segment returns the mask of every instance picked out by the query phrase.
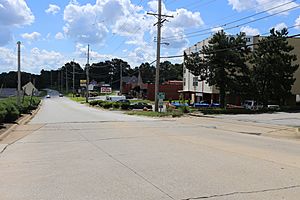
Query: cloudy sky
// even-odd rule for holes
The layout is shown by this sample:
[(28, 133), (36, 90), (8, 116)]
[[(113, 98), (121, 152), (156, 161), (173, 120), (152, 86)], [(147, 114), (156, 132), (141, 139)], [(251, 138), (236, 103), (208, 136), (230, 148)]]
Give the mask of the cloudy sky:
[[(129, 62), (133, 68), (144, 62), (151, 62), (155, 60), (156, 43), (155, 45), (156, 27), (152, 25), (157, 21), (155, 17), (147, 14), (147, 12), (157, 13), (157, 1), (152, 0), (19, 0), (0, 0), (0, 72), (16, 69), (17, 40), (22, 42), (22, 70), (28, 72), (39, 73), (41, 69), (56, 69), (73, 59), (83, 66), (86, 62), (87, 43), (91, 46), (91, 63), (98, 62), (117, 57)], [(250, 35), (265, 34), (273, 27), (280, 29), (284, 27), (292, 27), (288, 30), (292, 35), (300, 32), (300, 1), (292, 0), (170, 0), (163, 0), (163, 14), (174, 16), (166, 21), (162, 29), (163, 43), (162, 56), (182, 54), (184, 49), (208, 37), (220, 29), (225, 29), (227, 33), (234, 34), (243, 31)], [(180, 58), (172, 61), (173, 62), (181, 62)]]

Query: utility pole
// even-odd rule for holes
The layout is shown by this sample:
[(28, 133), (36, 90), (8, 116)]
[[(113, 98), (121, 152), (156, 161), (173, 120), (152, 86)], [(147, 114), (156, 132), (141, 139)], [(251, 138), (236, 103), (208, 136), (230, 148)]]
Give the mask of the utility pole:
[(66, 93), (68, 93), (68, 75), (67, 66), (65, 66), (66, 70), (66, 76), (65, 74), (66, 78)]
[(18, 69), (17, 76), (18, 80), (17, 87), (17, 102), (18, 106), (21, 106), (21, 42), (19, 41), (17, 42), (18, 48), (18, 59), (17, 57), (18, 63)]
[(155, 83), (155, 112), (158, 112), (158, 102), (159, 84), (159, 80), (160, 74), (159, 76), (160, 68), (160, 55), (161, 37), (161, 31), (162, 23), (168, 20), (164, 19), (162, 21), (162, 17), (166, 17), (165, 18), (169, 17), (173, 17), (174, 16), (162, 15), (162, 0), (158, 0), (158, 14), (148, 13), (147, 14), (157, 17), (158, 21), (155, 25), (157, 25), (157, 47), (156, 62), (156, 66)]
[(61, 75), (61, 88), (60, 89), (62, 93), (63, 91), (63, 72), (62, 67), (60, 71)]
[(89, 93), (88, 87), (89, 85), (89, 43), (88, 46), (87, 58), (86, 71), (86, 103), (88, 103)]
[(73, 71), (73, 96), (74, 98), (75, 90), (75, 67), (74, 58), (72, 63)]
[(123, 67), (122, 69), (123, 65), (122, 67), (123, 63), (121, 63), (120, 66), (120, 95), (122, 95), (122, 90), (123, 76)]
[(52, 69), (50, 72), (50, 88), (52, 89), (53, 84), (52, 86), (53, 83), (52, 76)]

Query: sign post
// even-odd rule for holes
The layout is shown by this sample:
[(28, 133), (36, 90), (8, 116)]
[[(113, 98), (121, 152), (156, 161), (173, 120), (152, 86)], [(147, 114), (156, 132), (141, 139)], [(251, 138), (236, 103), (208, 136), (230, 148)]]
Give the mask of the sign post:
[(158, 100), (158, 101), (159, 112), (162, 112), (163, 108), (163, 101), (165, 98), (165, 93), (161, 92), (159, 92), (157, 96)]

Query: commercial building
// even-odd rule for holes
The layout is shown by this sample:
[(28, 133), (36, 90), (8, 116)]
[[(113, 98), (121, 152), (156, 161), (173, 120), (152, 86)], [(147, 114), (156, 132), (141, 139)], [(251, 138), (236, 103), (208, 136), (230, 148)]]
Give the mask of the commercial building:
[[(184, 95), (185, 99), (190, 99), (192, 104), (194, 102), (206, 101), (211, 103), (219, 101), (219, 93), (218, 89), (214, 86), (210, 86), (204, 81), (200, 81), (200, 77), (194, 75), (183, 65), (183, 91), (179, 91)], [(300, 66), (296, 72), (295, 72), (294, 76), (296, 79), (291, 91), (293, 95), (293, 99), (288, 103), (293, 104), (296, 102), (296, 95), (300, 102)], [(210, 37), (184, 50), (187, 55), (197, 52), (201, 51), (204, 46), (207, 46), (209, 41), (212, 38)], [(294, 47), (293, 54), (297, 55), (297, 59), (296, 64), (300, 64), (300, 38), (288, 38), (288, 43)], [(255, 52), (255, 45), (252, 44), (257, 44), (263, 37), (260, 36), (246, 36), (247, 41), (247, 45), (250, 45), (251, 50)], [(235, 96), (227, 96), (227, 103), (239, 104), (241, 103), (240, 98)]]

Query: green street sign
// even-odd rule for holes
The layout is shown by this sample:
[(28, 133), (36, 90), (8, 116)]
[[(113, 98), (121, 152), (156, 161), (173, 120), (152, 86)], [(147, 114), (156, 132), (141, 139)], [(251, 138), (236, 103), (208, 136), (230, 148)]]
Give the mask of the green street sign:
[(158, 95), (158, 99), (165, 99), (165, 93), (163, 92), (159, 92)]

